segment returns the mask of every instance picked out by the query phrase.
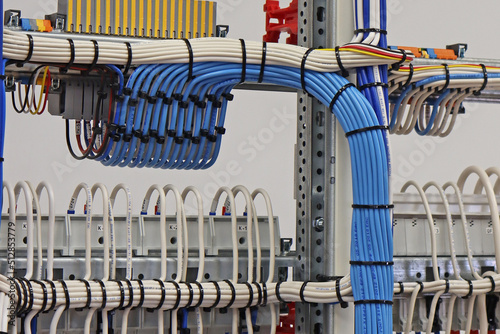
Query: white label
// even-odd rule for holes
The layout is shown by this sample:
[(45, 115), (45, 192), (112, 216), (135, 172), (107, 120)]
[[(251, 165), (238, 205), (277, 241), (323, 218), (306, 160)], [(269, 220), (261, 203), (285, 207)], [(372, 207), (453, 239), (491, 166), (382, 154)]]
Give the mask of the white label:
[(244, 232), (248, 231), (248, 227), (245, 225), (238, 225), (238, 232)]
[(487, 229), (486, 227), (486, 234), (491, 235), (493, 234), (493, 228), (492, 227), (488, 227)]
[(102, 224), (98, 224), (97, 226), (97, 230), (98, 232), (102, 232), (104, 229), (103, 230), (103, 225)]
[(437, 235), (441, 234), (440, 233), (440, 228), (438, 227), (434, 227), (435, 233)]
[(23, 222), (22, 224), (22, 228), (23, 230), (27, 230), (27, 222)]
[(170, 224), (169, 226), (169, 230), (172, 231), (177, 231), (177, 225), (175, 224)]

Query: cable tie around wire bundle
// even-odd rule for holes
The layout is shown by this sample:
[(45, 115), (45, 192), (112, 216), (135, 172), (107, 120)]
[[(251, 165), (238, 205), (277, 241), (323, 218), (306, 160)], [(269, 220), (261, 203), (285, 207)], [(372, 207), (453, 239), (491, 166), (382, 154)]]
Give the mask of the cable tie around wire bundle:
[(98, 42), (95, 40), (90, 40), (93, 42), (94, 48), (94, 57), (92, 62), (89, 67), (87, 71), (90, 72), (94, 69), (97, 64), (99, 56), (99, 49)]
[(247, 62), (247, 57), (246, 44), (244, 39), (240, 39), (242, 55), (242, 70), (240, 83), (242, 83), (246, 80)]
[(389, 130), (389, 128), (388, 126), (380, 125), (376, 125), (374, 126), (373, 126), (357, 129), (346, 133), (345, 136), (348, 138), (353, 135), (365, 132), (377, 130)]
[(163, 281), (159, 279), (154, 279), (155, 282), (158, 282), (161, 289), (161, 297), (157, 307), (153, 308), (149, 308), (145, 311), (149, 312), (153, 312), (160, 309), (162, 307), (166, 297), (166, 293), (165, 286)]
[(33, 287), (30, 281), (26, 279), (23, 280), (27, 283), (26, 284), (28, 289), (29, 296), (28, 300), (28, 304), (26, 308), (26, 313), (32, 312), (31, 311), (33, 306), (34, 300), (34, 294)]
[[(29, 305), (30, 301), (27, 285), (24, 284), (28, 280), (23, 277), (21, 277), (17, 279), (19, 282), (23, 292), (23, 302), (21, 306), (16, 313), (19, 315), (21, 315), (29, 312), (28, 303)], [(18, 296), (20, 295), (19, 293)], [(20, 299), (19, 297), (18, 300)]]
[(206, 108), (207, 104), (205, 101), (199, 100), (196, 103), (195, 101), (195, 105), (199, 108)]
[(221, 108), (222, 106), (222, 102), (218, 100), (216, 100), (212, 102), (212, 106), (215, 108)]
[(494, 278), (491, 276), (486, 276), (483, 278), (488, 278), (490, 280), (492, 288), (491, 289), (488, 293), (494, 293), (496, 289), (496, 284)]
[(267, 286), (265, 282), (262, 284), (263, 296), (263, 300), (261, 306), (264, 307), (267, 305), (268, 299)]
[(155, 96), (147, 96), (147, 100), (149, 104), (156, 104), (158, 100), (159, 99)]
[(402, 59), (397, 63), (392, 65), (392, 70), (395, 70), (398, 71), (402, 64), (404, 64), (408, 57), (407, 54), (406, 50), (402, 49), (399, 49), (399, 51), (401, 51), (403, 55)]
[[(18, 295), (17, 301), (15, 314), (19, 314), (21, 310), (24, 305), (24, 296), (22, 299), (20, 298), (21, 294), (21, 289), (19, 285), (19, 280), (16, 278), (11, 278), (11, 283), (13, 280), (16, 289), (17, 297)], [(23, 286), (23, 290), (25, 291), (25, 289)], [(26, 295), (26, 291), (25, 293), (22, 295)], [(20, 303), (23, 301), (23, 304)]]
[(201, 142), (201, 137), (192, 137), (191, 140), (192, 143), (195, 144), (200, 144)]
[(247, 305), (244, 307), (242, 308), (245, 309), (250, 308), (253, 302), (253, 295), (254, 291), (251, 284), (247, 282), (244, 282), (244, 283), (247, 287), (249, 291), (249, 296)]
[(129, 143), (132, 139), (133, 135), (132, 137), (132, 134), (124, 134), (123, 137), (123, 141), (127, 143)]
[(450, 288), (450, 283), (449, 279), (445, 279), (445, 289), (443, 293), (446, 294), (449, 292)]
[(305, 75), (306, 67), (306, 62), (309, 55), (313, 50), (314, 52), (314, 48), (309, 48), (304, 54), (302, 59), (301, 66), (301, 87), (305, 94), (306, 92), (307, 94), (306, 85)]
[(134, 310), (142, 307), (142, 306), (144, 302), (145, 296), (145, 292), (144, 285), (142, 281), (143, 280), (137, 279), (132, 281), (136, 281), (138, 283), (140, 291), (140, 297), (138, 305), (132, 308), (132, 310)]
[(110, 311), (111, 312), (122, 309), (125, 301), (125, 292), (123, 284), (120, 280), (114, 280), (115, 284), (116, 282), (118, 286), (120, 291), (120, 301), (118, 306)]
[(202, 137), (206, 137), (210, 134), (209, 133), (208, 129), (200, 129), (200, 134)]
[(222, 135), (226, 134), (226, 128), (217, 126), (215, 128), (214, 126), (214, 130), (218, 133), (216, 134), (220, 134)]
[(215, 281), (211, 281), (208, 283), (212, 283), (214, 286), (216, 290), (216, 299), (212, 306), (204, 308), (205, 313), (206, 312), (208, 312), (212, 309), (216, 308), (220, 302), (221, 298), (221, 290), (219, 284)]
[(340, 97), (342, 93), (350, 87), (354, 87), (356, 86), (352, 83), (347, 83), (347, 84), (340, 88), (335, 95), (332, 100), (329, 106), (329, 109), (332, 110), (335, 105), (337, 101)]
[(174, 140), (175, 144), (181, 145), (182, 144), (183, 144), (185, 138), (181, 136), (177, 136), (173, 138), (175, 139)]
[(473, 292), (473, 284), (471, 280), (465, 280), (468, 282), (469, 286), (469, 290), (468, 294), (461, 298), (466, 299), (467, 299), (472, 296)]
[(344, 300), (341, 294), (340, 286), (340, 282), (342, 278), (343, 277), (338, 277), (335, 281), (335, 287), (337, 300), (339, 301), (341, 308), (346, 308), (348, 307), (348, 303)]
[(42, 280), (47, 283), (51, 286), (51, 293), (52, 299), (51, 306), (45, 311), (42, 313), (47, 313), (53, 310), (54, 309), (56, 304), (57, 298), (56, 288), (54, 282), (49, 280)]
[(183, 109), (187, 109), (189, 106), (189, 101), (182, 101), (180, 102), (179, 103), (179, 107)]
[(256, 282), (251, 283), (254, 284), (257, 288), (258, 297), (257, 298), (257, 304), (254, 306), (260, 306), (262, 302), (263, 294), (262, 287), (261, 289), (260, 283)]
[(183, 282), (186, 286), (188, 288), (189, 294), (188, 300), (184, 308), (187, 309), (189, 309), (191, 306), (192, 302), (194, 298), (194, 291), (191, 284), (187, 282)]
[(304, 294), (305, 289), (307, 285), (310, 282), (308, 281), (304, 281), (300, 289), (299, 295), (301, 302), (305, 304), (308, 303), (305, 299)]
[(400, 289), (401, 290), (397, 293), (394, 294), (396, 295), (400, 295), (404, 293), (404, 283), (400, 281), (401, 282), (398, 282)]
[(444, 85), (442, 89), (438, 90), (436, 88), (436, 93), (443, 93), (448, 87), (450, 83), (450, 73), (449, 66), (446, 64), (442, 64), (445, 70), (446, 80)]
[(30, 61), (33, 55), (34, 43), (34, 41), (32, 35), (28, 34), (26, 36), (28, 37), (29, 47), (27, 57), (22, 61), (17, 64), (18, 67), (22, 67), (22, 66)]
[(234, 97), (234, 95), (230, 93), (222, 93), (221, 96), (222, 97), (228, 101), (233, 101)]
[(189, 60), (189, 61), (188, 80), (192, 80), (193, 78), (194, 56), (192, 46), (189, 40), (185, 38), (181, 39), (184, 41), (188, 50)]
[(215, 135), (208, 135), (207, 138), (209, 142), (213, 143), (217, 142), (217, 135), (213, 134)]
[(100, 311), (101, 311), (105, 309), (106, 308), (107, 298), (106, 287), (103, 281), (102, 280), (94, 279), (94, 283), (95, 282), (99, 284), (101, 288), (102, 298), (103, 299), (101, 305), (101, 307), (97, 310)]
[(394, 207), (394, 205), (393, 204), (389, 205), (365, 205), (353, 204), (352, 207), (354, 209), (393, 209)]
[(163, 104), (168, 105), (166, 106), (171, 105), (172, 105), (173, 101), (173, 98), (171, 97), (164, 97), (163, 100)]
[(279, 281), (276, 285), (275, 290), (277, 299), (282, 303), (286, 304), (287, 303), (281, 296), (280, 291), (280, 287), (283, 282), (284, 281)]
[(70, 302), (69, 291), (66, 282), (63, 280), (58, 281), (60, 282), (62, 286), (64, 291), (65, 301), (65, 306), (64, 310), (68, 310), (70, 307)]
[(408, 77), (405, 83), (403, 84), (400, 83), (401, 86), (399, 87), (403, 90), (404, 90), (408, 87), (409, 87), (413, 78), (414, 74), (414, 67), (412, 63), (410, 63), (409, 66), (409, 72)]
[(123, 88), (123, 94), (126, 96), (130, 96), (132, 94), (133, 90), (130, 88), (127, 87)]
[(198, 282), (196, 281), (192, 283), (197, 286), (199, 290), (199, 294), (200, 294), (197, 304), (191, 307), (190, 309), (194, 309), (198, 308), (202, 304), (204, 295), (204, 291), (203, 286)]
[(387, 83), (383, 82), (372, 82), (374, 83), (369, 83), (358, 87), (358, 90), (362, 91), (362, 90), (373, 87), (378, 87), (387, 88), (389, 87)]
[(87, 300), (85, 305), (83, 308), (76, 310), (79, 311), (80, 311), (84, 309), (90, 308), (91, 301), (92, 299), (91, 294), (91, 290), (90, 285), (88, 281), (83, 279), (81, 279), (77, 280), (81, 282), (85, 285), (86, 291), (86, 296)]
[(131, 99), (133, 98), (129, 99), (128, 104), (131, 107), (137, 107), (138, 103), (138, 100), (136, 99)]
[(415, 282), (420, 286), (419, 293), (420, 293), (424, 290), (424, 286), (423, 282), (419, 281)]
[(360, 300), (354, 302), (354, 305), (362, 305), (375, 304), (392, 305), (393, 305), (393, 301), (387, 300)]
[(347, 77), (349, 76), (349, 72), (348, 71), (343, 65), (340, 54), (340, 47), (338, 46), (335, 47), (335, 52), (337, 63), (339, 67), (342, 77), (346, 78)]
[(340, 278), (340, 279), (344, 277), (340, 276), (329, 276), (321, 274), (318, 274), (317, 277), (316, 277), (319, 282), (322, 282), (335, 281)]
[(128, 57), (127, 62), (124, 69), (123, 74), (126, 75), (130, 69), (130, 68), (132, 64), (133, 55), (132, 48), (131, 44), (128, 42), (123, 43), (126, 45), (127, 49)]
[(267, 42), (263, 42), (262, 49), (261, 65), (260, 70), (258, 81), (258, 83), (262, 83), (264, 78), (264, 74), (266, 62), (267, 54)]
[(46, 285), (41, 281), (37, 280), (33, 280), (33, 282), (39, 284), (43, 291), (43, 300), (42, 305), (39, 312), (38, 311), (37, 315), (43, 312), (45, 309), (47, 305), (48, 301), (48, 293)]
[(192, 139), (193, 135), (192, 137), (192, 132), (190, 131), (183, 131), (183, 137), (186, 139)]
[(372, 32), (381, 33), (379, 34), (387, 35), (387, 30), (376, 28), (366, 28), (364, 29), (358, 29), (353, 32), (356, 34), (361, 33)]
[(134, 297), (133, 288), (131, 282), (129, 279), (125, 279), (125, 281), (127, 284), (129, 292), (129, 300), (128, 304), (122, 307), (122, 310), (126, 309), (132, 306), (133, 302), (133, 295)]
[(144, 144), (149, 143), (150, 139), (150, 136), (146, 134), (142, 135), (141, 134), (140, 140), (142, 144)]
[(350, 261), (350, 264), (353, 265), (372, 266), (394, 266), (394, 262), (392, 261)]
[(4, 162), (5, 161), (3, 157), (0, 157), (0, 163)]
[(228, 285), (231, 291), (231, 298), (229, 302), (221, 311), (225, 309), (227, 312), (227, 309), (232, 308), (230, 307), (234, 304), (236, 297), (236, 292), (235, 288), (233, 284), (230, 280), (227, 279), (222, 282), (224, 282)]
[(488, 83), (488, 73), (485, 65), (484, 64), (480, 64), (481, 68), (482, 67), (484, 79), (483, 83), (481, 87), (478, 91), (473, 92), (474, 95), (477, 96), (481, 95), (481, 93), (486, 87)]
[(68, 42), (70, 47), (70, 59), (66, 66), (59, 71), (62, 73), (66, 73), (71, 68), (74, 63), (75, 59), (75, 48), (74, 41), (71, 39), (67, 39)]

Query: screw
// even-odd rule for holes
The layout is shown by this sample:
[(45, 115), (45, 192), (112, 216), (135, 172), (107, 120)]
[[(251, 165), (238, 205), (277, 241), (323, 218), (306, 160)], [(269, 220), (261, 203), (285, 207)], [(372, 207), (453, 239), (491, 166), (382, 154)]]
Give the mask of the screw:
[(317, 232), (322, 232), (324, 231), (324, 227), (325, 221), (324, 223), (324, 218), (320, 217), (319, 217), (315, 219), (313, 223), (313, 226)]

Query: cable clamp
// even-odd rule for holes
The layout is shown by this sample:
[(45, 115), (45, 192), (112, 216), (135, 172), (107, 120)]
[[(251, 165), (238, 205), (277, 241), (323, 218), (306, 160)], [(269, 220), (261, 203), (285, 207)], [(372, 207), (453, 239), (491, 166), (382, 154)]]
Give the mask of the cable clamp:
[(246, 45), (244, 39), (240, 39), (242, 55), (242, 70), (240, 83), (242, 83), (244, 82), (246, 78), (247, 64), (247, 58)]
[(353, 302), (356, 305), (360, 305), (375, 304), (392, 305), (393, 305), (393, 301), (387, 300), (361, 300)]
[(353, 204), (352, 207), (354, 209), (393, 209), (394, 207), (394, 205), (393, 204), (389, 205), (367, 205)]
[(335, 105), (337, 101), (340, 97), (344, 91), (351, 87), (355, 87), (356, 86), (352, 83), (347, 83), (347, 84), (340, 88), (335, 95), (332, 100), (329, 106), (329, 109), (332, 110)]
[(373, 126), (357, 129), (346, 133), (345, 136), (348, 138), (353, 135), (370, 131), (381, 130), (389, 130), (389, 128), (388, 126), (380, 125), (376, 125), (374, 126)]
[(123, 43), (126, 45), (127, 49), (128, 57), (127, 62), (124, 69), (123, 73), (125, 76), (128, 72), (132, 64), (133, 55), (132, 48), (131, 44), (128, 42)]
[(262, 83), (264, 78), (264, 74), (266, 62), (267, 54), (267, 42), (263, 42), (262, 49), (262, 53), (260, 71), (258, 81), (258, 83)]
[(402, 52), (402, 59), (397, 63), (392, 65), (392, 70), (398, 71), (401, 66), (403, 64), (404, 64), (408, 57), (406, 50), (402, 49), (400, 49), (398, 50)]
[(346, 308), (348, 307), (348, 303), (342, 298), (340, 287), (340, 282), (342, 278), (343, 277), (338, 277), (335, 281), (336, 296), (338, 301), (339, 301), (341, 308)]
[(349, 76), (349, 72), (348, 71), (343, 65), (340, 54), (340, 47), (338, 46), (335, 47), (335, 52), (337, 63), (339, 67), (342, 77), (346, 78), (347, 77)]
[(394, 266), (394, 262), (392, 261), (350, 261), (350, 264), (353, 265), (374, 266)]
[(192, 46), (189, 40), (185, 38), (181, 39), (184, 41), (188, 50), (189, 60), (189, 61), (188, 80), (190, 81), (194, 78), (193, 75), (194, 60), (194, 56)]
[(488, 83), (488, 73), (485, 65), (484, 64), (480, 64), (481, 68), (482, 67), (484, 79), (483, 83), (481, 87), (478, 91), (473, 92), (473, 93), (475, 96), (479, 96), (481, 93), (486, 87)]
[(304, 54), (301, 63), (301, 87), (305, 94), (306, 92), (307, 94), (306, 86), (306, 82), (305, 78), (306, 72), (306, 62), (309, 55), (313, 50), (314, 52), (314, 48), (309, 48)]
[(217, 133), (217, 134), (221, 134), (222, 135), (226, 134), (226, 129), (223, 127), (219, 127), (217, 126), (214, 128)]
[(361, 33), (372, 32), (379, 33), (385, 35), (387, 35), (387, 30), (376, 28), (366, 28), (364, 29), (358, 29), (353, 32), (356, 34)]
[(387, 88), (390, 86), (387, 83), (383, 82), (372, 82), (374, 83), (369, 83), (358, 87), (358, 90), (362, 91), (362, 90), (373, 87), (378, 87)]

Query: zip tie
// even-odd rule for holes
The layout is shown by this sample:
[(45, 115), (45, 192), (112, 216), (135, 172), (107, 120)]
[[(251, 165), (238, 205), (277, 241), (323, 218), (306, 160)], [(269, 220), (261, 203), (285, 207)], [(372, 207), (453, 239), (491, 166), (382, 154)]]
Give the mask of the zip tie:
[(341, 308), (346, 308), (348, 307), (348, 303), (342, 298), (340, 287), (340, 282), (342, 278), (343, 277), (340, 277), (335, 280), (335, 287), (337, 300), (339, 301)]
[(410, 85), (413, 78), (414, 72), (414, 67), (412, 63), (409, 64), (409, 69), (410, 71), (407, 80), (401, 87), (402, 90), (406, 89)]
[(488, 73), (485, 65), (484, 64), (480, 64), (481, 68), (482, 67), (484, 79), (483, 84), (479, 90), (472, 93), (476, 96), (482, 95), (481, 94), (481, 93), (486, 87), (488, 83)]
[(395, 262), (391, 261), (350, 261), (350, 264), (353, 265), (358, 265), (373, 266), (393, 266)]
[(393, 209), (394, 207), (394, 205), (363, 205), (353, 204), (352, 207), (354, 209)]
[(181, 39), (184, 41), (188, 50), (189, 58), (189, 66), (188, 79), (189, 81), (193, 79), (194, 78), (193, 75), (194, 57), (192, 46), (189, 40), (185, 38)]
[(120, 291), (120, 300), (119, 305), (115, 308), (109, 311), (111, 312), (122, 309), (124, 304), (125, 298), (125, 293), (123, 283), (119, 280), (114, 281), (116, 282), (119, 287)]
[(210, 311), (208, 310), (213, 309), (217, 307), (220, 301), (221, 297), (221, 292), (219, 284), (215, 281), (209, 281), (215, 286), (216, 292), (216, 299), (213, 305), (207, 308), (204, 308), (205, 311)]
[(485, 278), (488, 278), (490, 280), (492, 288), (491, 289), (489, 292), (490, 293), (494, 293), (496, 289), (496, 285), (495, 281), (492, 276), (485, 276)]
[(335, 53), (337, 62), (342, 76), (345, 78), (349, 76), (349, 72), (348, 71), (343, 65), (340, 55), (340, 50), (339, 46), (336, 46), (335, 49)]
[(393, 301), (387, 300), (360, 300), (354, 302), (355, 305), (359, 305), (376, 304), (393, 305)]
[(354, 87), (356, 86), (352, 83), (347, 83), (347, 84), (340, 88), (335, 95), (332, 100), (329, 106), (329, 109), (332, 111), (337, 101), (340, 97), (342, 93), (350, 87)]
[(287, 302), (281, 297), (280, 292), (280, 287), (283, 282), (284, 281), (281, 281), (277, 283), (275, 288), (277, 299), (282, 303), (286, 304)]
[(68, 288), (66, 282), (63, 280), (58, 281), (60, 282), (63, 288), (65, 297), (65, 307), (64, 309), (65, 311), (69, 309), (70, 307), (70, 300)]
[[(20, 299), (21, 293), (21, 289), (19, 286), (18, 279), (16, 278), (12, 278), (10, 279), (14, 282), (16, 289), (16, 291), (18, 298), (16, 306), (16, 312), (14, 313), (18, 314), (21, 309), (21, 297)], [(23, 299), (24, 301), (24, 298)]]
[(264, 78), (264, 72), (266, 63), (267, 53), (267, 42), (263, 42), (262, 50), (262, 54), (260, 72), (258, 82), (258, 83), (262, 83)]
[(52, 281), (46, 280), (42, 280), (45, 282), (49, 283), (49, 284), (51, 287), (51, 292), (52, 300), (51, 305), (48, 310), (47, 310), (42, 313), (47, 313), (55, 308), (57, 297), (56, 289), (55, 285)]
[(400, 295), (404, 293), (404, 286), (403, 282), (398, 282), (400, 289), (401, 290), (397, 293), (396, 294), (396, 295)]
[(198, 282), (196, 281), (192, 283), (194, 284), (198, 287), (199, 291), (200, 294), (199, 299), (196, 305), (191, 308), (191, 309), (195, 309), (201, 306), (202, 302), (203, 302), (204, 292), (203, 286)]
[(256, 282), (251, 283), (253, 284), (257, 287), (257, 291), (258, 295), (257, 304), (254, 306), (260, 306), (262, 302), (263, 295), (262, 289), (260, 285), (260, 283)]
[(126, 65), (124, 69), (123, 74), (126, 75), (130, 69), (132, 62), (133, 57), (132, 48), (131, 44), (128, 42), (123, 43), (126, 45), (128, 54), (128, 59)]
[(443, 93), (448, 87), (450, 83), (450, 73), (449, 66), (446, 64), (442, 64), (443, 68), (444, 67), (446, 75), (446, 80), (445, 84), (442, 89), (438, 90), (436, 88), (436, 93)]
[(406, 50), (402, 49), (399, 49), (399, 51), (401, 51), (403, 55), (402, 59), (397, 63), (392, 65), (392, 70), (399, 70), (400, 66), (407, 60), (407, 54)]
[(141, 280), (137, 279), (132, 281), (136, 281), (138, 283), (140, 291), (140, 298), (139, 302), (137, 306), (132, 308), (132, 310), (134, 310), (142, 307), (143, 303), (144, 303), (145, 295), (144, 286)]
[(246, 285), (249, 291), (249, 299), (247, 305), (243, 308), (245, 309), (250, 308), (252, 304), (253, 300), (253, 294), (254, 292), (251, 284), (247, 282), (243, 283)]
[(466, 299), (467, 299), (472, 296), (473, 292), (473, 284), (471, 280), (466, 280), (469, 284), (469, 291), (467, 295), (461, 298)]
[(71, 68), (74, 63), (75, 59), (75, 48), (74, 41), (71, 39), (67, 39), (68, 42), (70, 47), (70, 59), (66, 66), (59, 71), (62, 73), (66, 73)]
[(389, 130), (389, 128), (388, 126), (380, 125), (376, 125), (374, 126), (373, 126), (357, 129), (346, 133), (345, 136), (348, 138), (353, 135), (365, 132), (377, 130)]
[(240, 39), (241, 46), (242, 52), (242, 71), (240, 83), (242, 83), (244, 82), (246, 78), (247, 62), (246, 45), (244, 39)]
[(106, 288), (104, 283), (102, 280), (94, 279), (94, 282), (98, 283), (100, 285), (102, 294), (102, 299), (101, 307), (97, 310), (100, 311), (101, 311), (105, 309), (106, 308), (107, 298)]
[(129, 293), (129, 301), (127, 305), (123, 307), (122, 306), (122, 310), (127, 309), (132, 306), (133, 302), (133, 295), (134, 297), (133, 288), (131, 282), (129, 279), (125, 279), (126, 284), (127, 282)]
[(24, 314), (26, 309), (27, 309), (28, 299), (28, 293), (27, 288), (24, 284), (24, 280), (27, 280), (24, 278), (20, 278), (16, 280), (20, 281), (19, 282), (23, 291), (23, 303), (20, 309), (16, 313), (20, 315), (20, 314)]
[(378, 87), (387, 88), (390, 86), (387, 83), (383, 82), (372, 82), (374, 83), (369, 83), (358, 87), (358, 90), (362, 91), (362, 90), (373, 87)]
[(355, 34), (369, 32), (374, 32), (379, 33), (385, 35), (387, 35), (387, 30), (376, 28), (367, 28), (365, 29), (358, 29), (354, 31)]
[(179, 284), (175, 281), (171, 281), (167, 282), (170, 283), (174, 285), (177, 291), (177, 296), (176, 301), (172, 309), (170, 310), (174, 310), (178, 309), (181, 299), (181, 290)]
[(314, 52), (314, 48), (309, 48), (304, 54), (302, 59), (301, 66), (301, 86), (304, 93), (307, 93), (306, 86), (305, 76), (306, 66), (306, 62), (309, 55), (313, 50)]
[(93, 42), (94, 48), (94, 57), (92, 62), (87, 71), (87, 72), (91, 72), (93, 70), (97, 63), (99, 56), (99, 49), (98, 42), (95, 40), (90, 40)]
[(448, 279), (446, 279), (445, 282), (445, 287), (444, 294), (447, 294), (449, 292), (450, 288), (450, 283)]
[(191, 307), (192, 302), (194, 298), (194, 291), (190, 283), (186, 282), (182, 282), (185, 284), (189, 291), (189, 297), (185, 307), (183, 308), (188, 309)]
[(165, 286), (163, 282), (159, 279), (154, 279), (154, 281), (158, 282), (161, 289), (161, 296), (160, 301), (157, 307), (153, 308), (149, 308), (148, 307), (147, 312), (155, 312), (153, 311), (158, 310), (162, 307), (165, 300), (166, 294)]
[(230, 280), (224, 280), (225, 283), (230, 287), (231, 291), (231, 298), (229, 302), (224, 309), (226, 310), (230, 308), (234, 303), (235, 302), (236, 294), (235, 288), (233, 284)]
[(29, 48), (27, 57), (16, 66), (21, 67), (30, 61), (33, 55), (34, 43), (34, 41), (32, 35), (28, 34), (27, 35), (29, 44)]
[(423, 282), (419, 281), (415, 282), (420, 286), (419, 293), (420, 293), (424, 290), (424, 286)]
[(79, 279), (80, 282), (84, 283), (86, 290), (87, 297), (87, 301), (84, 307), (85, 308), (79, 309), (82, 310), (88, 308), (90, 308), (91, 300), (91, 290), (89, 282), (87, 280)]
[(306, 281), (302, 284), (299, 295), (300, 297), (301, 302), (305, 304), (308, 303), (305, 299), (304, 295), (304, 291), (306, 287), (309, 282), (310, 281)]
[(33, 280), (33, 282), (39, 284), (43, 291), (43, 300), (42, 305), (39, 312), (36, 314), (37, 316), (44, 311), (47, 305), (48, 301), (48, 294), (46, 286), (44, 283), (38, 280)]
[(31, 312), (33, 306), (34, 300), (34, 294), (32, 285), (30, 281), (26, 279), (23, 279), (26, 283), (28, 290), (29, 296), (28, 301), (28, 305), (26, 308), (25, 313), (27, 313)]
[(263, 307), (267, 306), (268, 296), (267, 290), (267, 286), (265, 282), (263, 284), (263, 301), (261, 305)]

